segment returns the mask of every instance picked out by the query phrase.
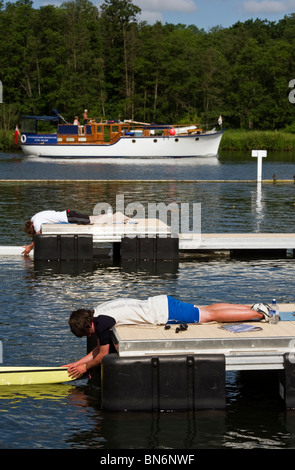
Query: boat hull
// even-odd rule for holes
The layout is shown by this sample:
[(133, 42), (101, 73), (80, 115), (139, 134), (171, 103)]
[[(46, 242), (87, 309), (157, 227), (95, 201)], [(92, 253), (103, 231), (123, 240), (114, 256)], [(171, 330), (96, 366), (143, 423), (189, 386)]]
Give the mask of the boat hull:
[(211, 157), (217, 155), (223, 131), (207, 133), (181, 136), (139, 137), (121, 137), (115, 144), (90, 144), (86, 143), (64, 144), (55, 143), (51, 144), (43, 143), (33, 143), (29, 141), (21, 144), (21, 148), (26, 155), (51, 158), (129, 158), (133, 159), (140, 158), (177, 158), (200, 157)]

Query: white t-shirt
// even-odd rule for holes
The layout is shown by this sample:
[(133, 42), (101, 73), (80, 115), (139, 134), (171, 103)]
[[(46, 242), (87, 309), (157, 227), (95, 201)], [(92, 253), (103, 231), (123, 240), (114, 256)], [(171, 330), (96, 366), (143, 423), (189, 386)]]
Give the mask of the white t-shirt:
[(30, 219), (33, 223), (35, 232), (38, 233), (41, 229), (42, 224), (49, 223), (68, 223), (67, 213), (66, 209), (65, 211), (59, 211), (61, 212), (48, 210), (47, 211), (43, 211), (36, 214)]
[(116, 325), (139, 324), (153, 324), (155, 325), (166, 324), (168, 320), (168, 300), (166, 295), (157, 295), (159, 296), (150, 297), (146, 300), (140, 300), (128, 298), (123, 298), (105, 302), (97, 306), (94, 310), (94, 317), (98, 317), (100, 315), (106, 315), (115, 319)]

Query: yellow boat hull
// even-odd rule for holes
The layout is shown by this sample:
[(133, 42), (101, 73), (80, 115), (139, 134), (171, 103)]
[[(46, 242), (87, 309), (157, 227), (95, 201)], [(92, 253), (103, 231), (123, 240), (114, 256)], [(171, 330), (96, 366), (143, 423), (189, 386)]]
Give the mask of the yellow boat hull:
[(43, 384), (58, 383), (67, 382), (75, 380), (68, 376), (67, 368), (55, 367), (11, 367), (7, 366), (5, 367), (0, 367), (0, 386), (14, 385), (32, 385)]

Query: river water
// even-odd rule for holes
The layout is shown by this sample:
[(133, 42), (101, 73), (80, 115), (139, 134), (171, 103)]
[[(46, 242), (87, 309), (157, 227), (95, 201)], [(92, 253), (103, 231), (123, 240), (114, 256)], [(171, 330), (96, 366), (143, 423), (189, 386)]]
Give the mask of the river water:
[[(225, 154), (218, 159), (186, 161), (101, 162), (46, 161), (25, 157), (20, 154), (0, 154), (1, 245), (22, 245), (28, 242), (23, 231), (23, 222), (36, 212), (46, 209), (62, 210), (68, 208), (90, 213), (97, 202), (107, 202), (115, 206), (117, 195), (123, 195), (125, 203), (139, 202), (145, 205), (151, 202), (201, 203), (202, 232), (294, 232), (295, 186), (293, 182), (295, 154), (272, 154), (263, 163), (263, 178), (272, 180), (273, 175), (291, 182), (256, 184), (256, 160), (249, 155)], [(90, 266), (55, 265), (51, 263), (41, 266), (23, 258), (4, 256), (0, 259), (1, 306), (0, 337), (3, 353), (3, 365), (34, 366), (60, 365), (75, 360), (86, 353), (85, 340), (75, 338), (69, 331), (68, 318), (71, 311), (82, 306), (91, 308), (102, 301), (121, 296), (144, 298), (150, 295), (171, 294), (185, 301), (198, 303), (270, 301), (275, 296), (279, 302), (294, 302), (295, 276), (295, 263), (293, 258), (257, 260), (224, 258), (180, 261), (176, 269), (151, 267), (143, 264), (132, 270), (108, 260), (97, 261)], [(0, 392), (0, 449), (95, 449), (99, 452), (132, 449), (199, 451), (203, 449), (294, 449), (295, 411), (286, 410), (278, 392), (277, 374), (272, 372), (228, 373), (226, 379), (227, 403), (224, 411), (112, 413), (101, 410), (99, 387), (90, 386), (85, 379), (69, 384), (15, 388), (3, 386)]]

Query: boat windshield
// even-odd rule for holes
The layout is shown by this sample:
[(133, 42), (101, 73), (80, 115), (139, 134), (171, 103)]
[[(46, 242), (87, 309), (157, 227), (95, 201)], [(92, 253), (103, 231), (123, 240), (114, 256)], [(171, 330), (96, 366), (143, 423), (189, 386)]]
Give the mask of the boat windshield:
[[(49, 132), (56, 131), (56, 124), (58, 120), (58, 117), (50, 116), (22, 116), (20, 120), (20, 128), (22, 133), (29, 134), (36, 134), (41, 131), (42, 132)], [(54, 123), (54, 128), (53, 126)]]
[(24, 133), (36, 133), (36, 129), (37, 125), (36, 121), (34, 119), (26, 118), (22, 118), (20, 122), (20, 128), (23, 134)]

